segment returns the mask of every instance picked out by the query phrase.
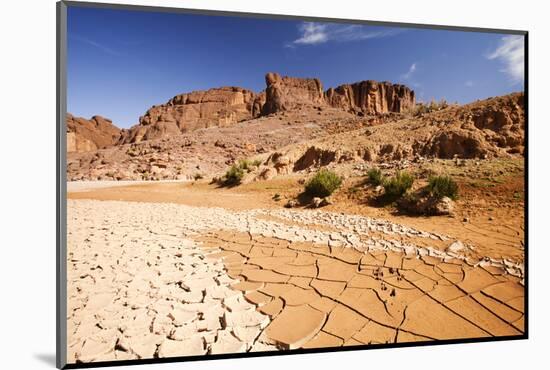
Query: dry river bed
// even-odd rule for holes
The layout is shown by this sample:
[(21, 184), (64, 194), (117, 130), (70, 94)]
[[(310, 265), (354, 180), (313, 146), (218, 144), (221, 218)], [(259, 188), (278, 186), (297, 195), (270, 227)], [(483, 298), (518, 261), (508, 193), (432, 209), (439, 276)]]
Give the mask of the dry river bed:
[(237, 211), (176, 204), (68, 199), (68, 363), (259, 351), (362, 345), (368, 344), (521, 335), (524, 330), (523, 262), (496, 259), (477, 255), (476, 248), (449, 237), (366, 217), (311, 210), (261, 209)]

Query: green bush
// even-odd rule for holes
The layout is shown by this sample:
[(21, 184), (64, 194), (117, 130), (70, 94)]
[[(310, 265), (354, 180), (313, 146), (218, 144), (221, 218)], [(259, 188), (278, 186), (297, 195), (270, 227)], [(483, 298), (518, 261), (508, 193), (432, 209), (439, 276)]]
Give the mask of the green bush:
[(383, 186), (385, 191), (385, 195), (389, 197), (395, 198), (403, 196), (413, 185), (414, 179), (412, 175), (404, 171), (402, 172), (398, 171), (395, 176), (383, 181)]
[(446, 196), (454, 200), (458, 198), (458, 184), (449, 176), (431, 176), (429, 179), (428, 189), (431, 195), (437, 198), (442, 198)]
[(326, 169), (322, 169), (312, 178), (305, 184), (305, 193), (313, 197), (326, 197), (332, 194), (342, 183), (342, 179), (335, 173)]
[(240, 184), (244, 175), (244, 169), (239, 165), (232, 165), (227, 171), (224, 176), (223, 180), (223, 184), (227, 186), (234, 186)]
[(372, 168), (367, 172), (368, 182), (368, 183), (372, 185), (377, 186), (382, 184), (384, 180), (384, 178), (380, 169), (376, 168)]
[(238, 161), (237, 166), (241, 168), (243, 170), (247, 172), (252, 172), (253, 170), (261, 165), (262, 161), (258, 159), (253, 161), (247, 159), (243, 159)]

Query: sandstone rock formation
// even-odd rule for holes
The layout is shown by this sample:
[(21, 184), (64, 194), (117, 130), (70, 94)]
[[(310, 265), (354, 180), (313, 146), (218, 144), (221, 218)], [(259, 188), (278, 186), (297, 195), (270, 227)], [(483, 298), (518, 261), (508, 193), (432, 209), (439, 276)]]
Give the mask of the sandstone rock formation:
[(266, 101), (262, 108), (262, 114), (266, 115), (282, 111), (296, 109), (305, 105), (324, 105), (324, 97), (322, 85), (319, 79), (307, 78), (302, 78), (282, 77), (276, 73), (267, 73), (265, 77), (267, 87), (265, 91), (266, 95)]
[(489, 99), (446, 111), (437, 112), (428, 118), (430, 124), (439, 127), (441, 131), (422, 143), (419, 143), (415, 149), (421, 154), (441, 158), (452, 158), (456, 156), (463, 158), (478, 158), (490, 155), (498, 155), (503, 152), (511, 154), (523, 154), (524, 148), (525, 113), (523, 92)]
[(394, 84), (387, 82), (378, 82), (370, 80), (349, 84), (342, 85), (335, 88), (330, 88), (324, 93), (320, 79), (283, 77), (276, 73), (267, 73), (266, 78), (265, 102), (261, 111), (262, 115), (297, 109), (305, 106), (320, 107), (328, 105), (351, 113), (370, 115), (392, 112), (399, 113), (407, 112), (415, 106), (415, 93), (404, 85)]
[(139, 124), (128, 130), (123, 130), (118, 144), (138, 143), (145, 140), (159, 139), (214, 126), (223, 127), (234, 125), (235, 123), (284, 111), (296, 111), (306, 107), (320, 109), (331, 107), (355, 114), (367, 114), (371, 115), (390, 112), (403, 113), (415, 105), (414, 92), (402, 85), (393, 85), (387, 82), (364, 81), (349, 85), (343, 85), (324, 92), (321, 80), (314, 78), (298, 78), (283, 76), (276, 73), (267, 73), (265, 77), (266, 89), (257, 94), (252, 91), (239, 87), (227, 87), (215, 88), (205, 91), (196, 91), (175, 96), (166, 103), (150, 108), (139, 120)]
[(75, 117), (68, 112), (66, 119), (67, 125), (67, 152), (86, 152), (108, 147), (113, 145), (119, 140), (121, 130), (113, 124), (111, 120), (97, 115), (88, 120), (80, 117)]
[[(368, 130), (360, 129), (345, 131), (283, 148), (273, 152), (267, 159), (266, 166), (274, 169), (278, 175), (294, 172), (306, 171), (325, 166), (356, 162), (375, 162), (387, 164), (391, 162), (418, 160), (423, 158), (460, 159), (507, 157), (524, 153), (524, 134), (525, 128), (524, 93), (514, 93), (509, 95), (487, 99), (462, 106), (455, 106), (420, 116), (404, 115), (390, 117), (382, 124), (377, 123), (369, 126)], [(366, 116), (363, 121), (371, 122)]]
[(341, 108), (352, 113), (375, 114), (392, 112), (403, 113), (411, 109), (415, 106), (415, 96), (414, 92), (404, 85), (392, 84), (389, 82), (379, 82), (368, 80), (350, 84), (346, 84), (333, 88), (328, 89), (325, 94), (325, 99), (330, 106)]
[(139, 124), (126, 131), (121, 139), (119, 144), (133, 143), (175, 135), (201, 128), (216, 126), (224, 127), (252, 118), (252, 111), (255, 95), (252, 91), (238, 87), (222, 87), (203, 91), (199, 91), (178, 95), (171, 99), (165, 104), (151, 107), (139, 120)]

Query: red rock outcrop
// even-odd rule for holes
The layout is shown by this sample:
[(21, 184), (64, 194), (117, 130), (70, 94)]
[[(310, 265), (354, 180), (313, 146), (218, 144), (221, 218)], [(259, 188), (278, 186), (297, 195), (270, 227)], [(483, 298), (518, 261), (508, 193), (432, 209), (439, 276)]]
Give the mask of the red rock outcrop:
[(283, 77), (276, 73), (267, 73), (265, 77), (267, 87), (265, 91), (266, 97), (265, 103), (262, 108), (262, 115), (266, 115), (278, 112), (296, 109), (306, 105), (324, 105), (324, 99), (323, 88), (319, 79), (313, 78), (294, 78), (285, 76)]
[(266, 80), (265, 101), (261, 110), (262, 115), (296, 109), (306, 106), (322, 106), (327, 105), (356, 114), (360, 113), (372, 115), (391, 112), (402, 113), (407, 111), (415, 106), (415, 98), (414, 91), (403, 85), (368, 80), (355, 83), (342, 85), (335, 88), (329, 88), (325, 93), (319, 79), (305, 78), (282, 77), (276, 73), (268, 73), (265, 78)]
[(252, 107), (252, 116), (256, 118), (257, 117), (261, 116), (262, 112), (262, 109), (266, 101), (266, 90), (262, 91), (258, 94), (256, 96), (254, 99)]
[[(364, 81), (349, 85), (343, 85), (325, 92), (319, 78), (297, 78), (282, 76), (276, 73), (267, 73), (265, 79), (267, 88), (258, 94), (240, 87), (223, 87), (177, 95), (164, 104), (152, 107), (139, 119), (139, 123), (128, 130), (122, 130), (118, 144), (138, 143), (142, 141), (174, 136), (201, 128), (229, 126), (242, 121), (283, 111), (298, 110), (305, 107), (317, 108), (330, 106), (356, 114), (375, 114), (391, 112), (402, 113), (414, 106), (414, 92), (403, 85), (393, 85), (387, 82)], [(93, 145), (81, 141), (80, 146), (93, 150)]]
[(119, 139), (121, 130), (113, 124), (111, 120), (97, 115), (88, 120), (84, 118), (72, 116), (69, 112), (66, 117), (67, 129), (67, 152), (86, 152), (108, 147), (114, 145)]
[(210, 89), (206, 91), (199, 91), (178, 95), (171, 99), (165, 104), (151, 107), (139, 120), (139, 124), (126, 131), (119, 143), (134, 143), (152, 139), (175, 135), (194, 130), (214, 126), (224, 127), (252, 118), (252, 111), (255, 95), (252, 91), (238, 87), (222, 87)]
[(421, 155), (433, 156), (441, 158), (452, 158), (456, 155), (462, 158), (477, 158), (489, 155), (497, 156), (502, 152), (513, 154), (523, 154), (525, 147), (525, 116), (524, 93), (514, 93), (508, 95), (489, 99), (464, 106), (455, 108), (452, 115), (444, 111), (432, 114), (429, 119), (431, 125), (440, 127), (439, 132), (426, 141), (416, 145)]
[(392, 112), (401, 113), (408, 111), (415, 106), (415, 96), (414, 92), (404, 85), (394, 84), (387, 82), (379, 82), (368, 80), (350, 84), (346, 84), (333, 88), (328, 89), (325, 94), (325, 99), (328, 104), (333, 107), (340, 108), (353, 113), (376, 114)]

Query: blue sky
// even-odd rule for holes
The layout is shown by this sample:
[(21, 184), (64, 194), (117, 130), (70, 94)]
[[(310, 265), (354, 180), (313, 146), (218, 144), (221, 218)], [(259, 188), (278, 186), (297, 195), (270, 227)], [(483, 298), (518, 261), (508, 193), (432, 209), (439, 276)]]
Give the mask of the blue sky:
[(339, 85), (368, 79), (406, 84), (416, 92), (417, 100), (446, 99), (451, 102), (465, 103), (484, 98), (523, 90), (523, 37), (490, 33), (464, 32), (328, 23), (316, 23), (290, 20), (257, 19), (242, 17), (210, 16), (74, 7), (68, 7), (68, 112), (87, 118), (97, 114), (110, 118), (120, 127), (129, 127), (137, 123), (139, 117), (152, 105), (161, 104), (177, 94), (220, 86), (239, 86), (259, 92), (265, 88), (264, 74), (271, 71), (290, 76), (320, 78), (325, 89)]

